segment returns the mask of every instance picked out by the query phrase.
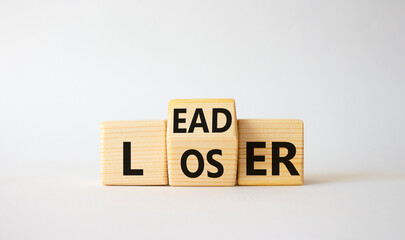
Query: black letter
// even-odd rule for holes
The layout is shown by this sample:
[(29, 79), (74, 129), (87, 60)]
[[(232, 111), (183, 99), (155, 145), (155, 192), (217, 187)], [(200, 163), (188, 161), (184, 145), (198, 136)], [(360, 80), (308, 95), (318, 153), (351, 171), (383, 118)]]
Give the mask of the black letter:
[(219, 170), (215, 173), (210, 173), (212, 172), (208, 171), (208, 177), (215, 178), (221, 177), (223, 174), (224, 170), (223, 165), (219, 162), (213, 159), (213, 155), (216, 154), (223, 156), (222, 155), (222, 150), (218, 149), (212, 149), (214, 150), (210, 150), (207, 155), (207, 159), (209, 163), (217, 168)]
[[(202, 174), (204, 167), (204, 162), (203, 157), (199, 151), (192, 149), (190, 149), (183, 153), (182, 157), (181, 158), (181, 167), (184, 174), (190, 178), (194, 178), (198, 177)], [(187, 165), (187, 159), (189, 155), (194, 155), (197, 157), (198, 163), (198, 169), (193, 173), (188, 170)]]
[[(299, 174), (294, 166), (290, 161), (295, 155), (296, 153), (296, 149), (294, 145), (288, 142), (273, 142), (272, 145), (272, 175), (280, 175), (279, 164), (280, 162), (284, 163), (291, 175), (299, 175)], [(286, 157), (280, 157), (280, 148), (282, 147), (287, 148), (288, 152)]]
[[(193, 134), (195, 126), (196, 127), (202, 127), (204, 132), (205, 133), (209, 132), (207, 124), (205, 118), (202, 108), (197, 108), (195, 111), (192, 121), (190, 125), (189, 131), (188, 132)], [(196, 123), (197, 121), (198, 116), (200, 116), (201, 120), (201, 123)]]
[(143, 169), (131, 169), (131, 142), (123, 142), (123, 175), (143, 175)]
[[(213, 127), (213, 132), (224, 132), (228, 130), (230, 128), (232, 121), (231, 113), (226, 109), (222, 108), (214, 108), (213, 111), (213, 117), (212, 121)], [(224, 127), (220, 128), (218, 128), (218, 113), (222, 113), (225, 114), (226, 118), (227, 119), (225, 124)]]
[(178, 123), (185, 123), (186, 121), (186, 119), (182, 118), (180, 120), (179, 115), (179, 113), (186, 113), (187, 110), (185, 109), (173, 109), (174, 112), (172, 113), (174, 114), (173, 118), (173, 133), (186, 133), (186, 129), (182, 128), (180, 129), (178, 125), (180, 124)]
[(267, 172), (266, 169), (254, 169), (254, 162), (264, 162), (265, 160), (265, 156), (258, 156), (254, 155), (254, 149), (257, 148), (265, 148), (266, 146), (266, 142), (247, 142), (246, 145), (246, 165), (247, 175), (266, 175)]

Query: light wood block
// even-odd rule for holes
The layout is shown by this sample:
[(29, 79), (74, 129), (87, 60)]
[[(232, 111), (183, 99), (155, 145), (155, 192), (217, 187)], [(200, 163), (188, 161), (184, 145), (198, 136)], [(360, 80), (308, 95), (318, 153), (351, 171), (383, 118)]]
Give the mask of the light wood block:
[[(170, 186), (232, 186), (236, 184), (237, 165), (238, 137), (238, 132), (235, 108), (235, 103), (233, 99), (185, 99), (170, 101), (169, 106), (167, 128), (167, 148), (169, 179)], [(193, 122), (198, 124), (194, 129)]]
[(303, 122), (299, 120), (249, 119), (238, 119), (239, 135), (239, 152), (238, 175), (238, 185), (299, 185), (303, 184)]
[[(115, 121), (103, 122), (101, 128), (101, 150), (102, 172), (102, 182), (106, 185), (168, 185), (166, 150), (166, 120), (155, 120), (153, 121)], [(126, 158), (126, 170), (124, 175), (124, 158)]]

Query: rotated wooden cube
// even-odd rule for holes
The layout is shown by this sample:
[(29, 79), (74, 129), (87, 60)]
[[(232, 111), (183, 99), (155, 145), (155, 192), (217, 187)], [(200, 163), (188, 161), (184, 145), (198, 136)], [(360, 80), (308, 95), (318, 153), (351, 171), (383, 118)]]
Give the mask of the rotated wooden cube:
[(233, 99), (184, 99), (170, 101), (169, 106), (167, 126), (167, 155), (168, 161), (169, 183), (172, 186), (232, 186), (236, 184), (237, 165), (238, 137), (238, 132), (235, 108), (235, 103)]
[(248, 119), (238, 120), (239, 134), (239, 150), (238, 181), (238, 185), (303, 185), (303, 122), (300, 120)]
[(101, 128), (101, 149), (102, 171), (102, 182), (106, 185), (168, 185), (167, 169), (166, 146), (166, 120), (155, 120), (153, 121), (117, 121), (103, 122)]

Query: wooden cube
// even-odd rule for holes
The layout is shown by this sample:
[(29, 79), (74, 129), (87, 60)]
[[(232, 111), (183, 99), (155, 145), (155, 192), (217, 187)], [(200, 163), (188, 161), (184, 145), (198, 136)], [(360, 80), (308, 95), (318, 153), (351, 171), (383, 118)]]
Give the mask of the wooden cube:
[(167, 148), (169, 179), (170, 186), (232, 186), (236, 184), (238, 140), (238, 132), (235, 108), (235, 103), (233, 99), (185, 99), (183, 100), (174, 100), (170, 101), (167, 125)]
[(167, 169), (166, 146), (166, 120), (155, 120), (153, 121), (117, 121), (103, 122), (101, 128), (101, 149), (102, 171), (102, 182), (106, 185), (168, 185)]
[(303, 122), (299, 120), (242, 119), (238, 120), (239, 134), (239, 149), (238, 182), (239, 185), (299, 185), (303, 184)]

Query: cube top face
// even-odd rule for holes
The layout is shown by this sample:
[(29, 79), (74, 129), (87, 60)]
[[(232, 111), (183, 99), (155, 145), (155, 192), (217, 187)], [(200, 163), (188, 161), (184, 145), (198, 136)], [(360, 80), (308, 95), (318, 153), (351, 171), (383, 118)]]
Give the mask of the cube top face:
[[(166, 151), (166, 124), (165, 120), (155, 120), (153, 121), (119, 121), (103, 122), (101, 128), (101, 149), (102, 171), (102, 182), (106, 185), (168, 185)], [(142, 169), (142, 175), (124, 175), (124, 142), (128, 143), (126, 146), (130, 153), (130, 169)]]
[(238, 182), (239, 185), (299, 185), (303, 184), (303, 122), (299, 120), (254, 119), (238, 119), (239, 135), (239, 149)]
[(233, 99), (186, 99), (182, 100), (170, 100), (169, 107), (167, 133), (167, 153), (169, 177), (169, 184), (172, 186), (234, 186), (236, 182), (237, 169), (238, 137), (235, 103)]
[(180, 138), (188, 138), (203, 137), (207, 138), (226, 137), (237, 137), (237, 125), (235, 105), (235, 101), (232, 99), (176, 99), (169, 102), (167, 129), (167, 138), (169, 139), (173, 137)]

